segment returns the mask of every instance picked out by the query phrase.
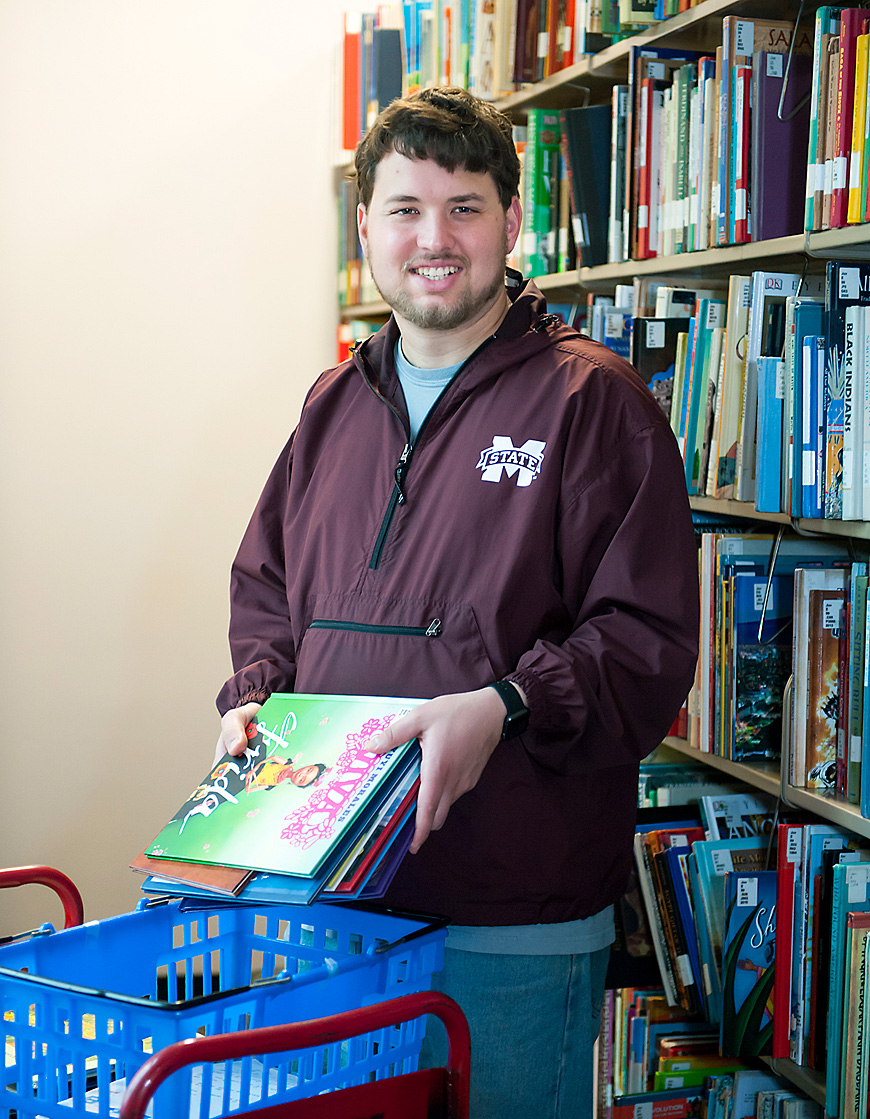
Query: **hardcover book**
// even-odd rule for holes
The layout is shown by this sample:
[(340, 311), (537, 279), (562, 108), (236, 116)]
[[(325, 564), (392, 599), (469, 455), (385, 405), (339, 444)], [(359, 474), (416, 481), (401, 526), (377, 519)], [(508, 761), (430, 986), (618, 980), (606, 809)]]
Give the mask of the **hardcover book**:
[(806, 738), (806, 787), (832, 791), (836, 786), (838, 725), (840, 612), (844, 598), (844, 588), (826, 590), (822, 589), (809, 590), (808, 598), (808, 651), (809, 659)]
[(689, 317), (658, 317), (654, 318), (633, 318), (630, 341), (630, 360), (656, 399), (666, 416), (670, 418), (673, 390), (678, 334), (687, 333), (690, 321)]
[[(863, 338), (865, 334), (863, 316), (856, 317), (858, 309), (870, 306), (870, 263), (832, 261), (827, 264), (826, 277), (827, 329), (826, 348), (829, 376), (842, 383), (844, 396), (843, 451), (841, 467), (842, 517), (862, 516), (863, 468), (863, 444), (865, 381)], [(847, 321), (852, 324), (852, 334), (847, 337)]]
[(870, 981), (870, 912), (854, 912), (847, 916), (847, 967), (843, 1011), (843, 1063), (839, 1113), (842, 1119), (862, 1119), (867, 1110), (868, 1076), (868, 1031), (870, 1027), (870, 1007), (868, 1003), (868, 985)]
[(870, 908), (870, 861), (837, 863), (832, 870), (831, 943), (827, 1024), (827, 1051), (825, 1071), (826, 1111), (835, 1116), (839, 1107), (841, 1076), (842, 1034), (844, 992), (847, 976), (846, 948), (849, 913), (867, 913)]
[(849, 199), (849, 165), (855, 88), (854, 84), (857, 38), (861, 31), (863, 21), (870, 18), (870, 8), (844, 8), (841, 13), (839, 34), (840, 44), (838, 63), (838, 90), (833, 159), (833, 183), (830, 225), (835, 228), (846, 225)]
[(752, 109), (750, 177), (750, 229), (752, 242), (801, 233), (804, 215), (804, 180), (809, 122), (809, 94), (812, 78), (812, 57), (808, 54), (793, 54), (786, 83), (786, 56), (779, 52), (761, 51), (752, 56)]
[(734, 675), (733, 698), (733, 744), (730, 756), (736, 761), (772, 759), (780, 757), (781, 746), (783, 689), (791, 671), (793, 577), (787, 573), (773, 575), (768, 585), (768, 576), (736, 573), (733, 577)]
[[(793, 682), (791, 700), (791, 726), (789, 776), (791, 783), (800, 787), (807, 787), (809, 771), (817, 766), (818, 759), (809, 764), (807, 754), (807, 734), (810, 721), (810, 677), (812, 666), (809, 641), (810, 597), (811, 590), (844, 590), (847, 576), (846, 567), (819, 568), (815, 567), (799, 567), (795, 572), (793, 624)], [(824, 774), (819, 769), (813, 776), (813, 783)], [(834, 776), (836, 769), (836, 745), (833, 758)]]
[(610, 104), (566, 108), (560, 112), (562, 134), (573, 205), (574, 236), (577, 247), (578, 265), (582, 267), (598, 266), (607, 262), (610, 219), (611, 146), (612, 142), (612, 108)]
[(726, 877), (726, 924), (723, 944), (722, 1009), (721, 1040), (722, 1052), (739, 1056), (754, 1057), (771, 1053), (773, 1026), (773, 1005), (777, 883), (775, 870), (750, 873), (732, 873)]
[(346, 850), (358, 837), (370, 817), (402, 777), (419, 764), (416, 743), (409, 743), (380, 757), (366, 749), (371, 739), (421, 700), (275, 693), (268, 699), (249, 728), (249, 745), (240, 757), (223, 756), (145, 851), (148, 856), (225, 865), (306, 877), (315, 876), (328, 856)]

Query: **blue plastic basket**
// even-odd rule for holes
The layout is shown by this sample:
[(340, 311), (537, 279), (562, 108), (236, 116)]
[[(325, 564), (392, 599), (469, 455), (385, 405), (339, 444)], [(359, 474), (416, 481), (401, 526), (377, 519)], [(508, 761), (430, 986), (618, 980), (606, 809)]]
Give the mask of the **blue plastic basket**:
[[(0, 1108), (1, 1119), (40, 1117), (47, 1119), (115, 1115), (127, 1081), (152, 1052), (183, 1039), (321, 1017), (429, 988), (432, 973), (441, 968), (445, 928), (424, 918), (333, 905), (190, 908), (178, 900), (142, 903), (131, 913), (58, 932), (51, 930), (0, 946), (0, 1009), (6, 1053)], [(213, 1119), (414, 1070), (426, 1022), (420, 1019), (348, 1041), (307, 1051), (192, 1068), (174, 1075), (154, 1097), (154, 1119)]]

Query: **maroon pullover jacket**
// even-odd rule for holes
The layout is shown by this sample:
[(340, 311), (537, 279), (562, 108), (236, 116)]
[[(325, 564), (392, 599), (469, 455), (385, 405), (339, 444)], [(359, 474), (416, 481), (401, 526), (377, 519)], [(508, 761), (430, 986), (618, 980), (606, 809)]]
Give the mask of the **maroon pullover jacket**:
[(497, 746), (477, 786), (453, 805), (444, 827), (404, 861), (386, 899), (395, 906), (444, 915), (459, 925), (504, 925), (562, 921), (591, 916), (622, 895), (631, 863), (639, 762), (665, 736), (693, 680), (698, 638), (697, 556), (680, 455), (665, 417), (630, 364), (547, 314), (542, 294), (528, 281), (512, 293), (513, 306), (495, 335), (470, 357), (434, 406), (410, 448), (406, 413), (392, 358), (398, 330), (393, 319), (346, 362), (320, 376), (308, 394), (299, 423), (270, 476), (239, 550), (232, 572), (230, 640), (235, 673), (218, 696), (220, 712), (277, 691), (425, 697), (474, 689), (504, 677), (517, 681), (528, 697), (532, 720), (525, 735)]

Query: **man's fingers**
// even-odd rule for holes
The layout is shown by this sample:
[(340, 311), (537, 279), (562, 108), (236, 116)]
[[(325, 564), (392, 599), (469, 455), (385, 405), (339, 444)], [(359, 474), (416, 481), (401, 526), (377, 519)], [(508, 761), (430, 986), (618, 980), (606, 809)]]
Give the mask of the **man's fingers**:
[(406, 715), (392, 723), (370, 741), (367, 748), (372, 752), (378, 754), (383, 754), (409, 741), (421, 733), (422, 729), (417, 721), (412, 721), (410, 715)]
[(219, 761), (226, 752), (234, 756), (240, 756), (247, 747), (248, 739), (246, 728), (251, 721), (255, 719), (261, 705), (257, 703), (248, 703), (239, 708), (232, 709), (225, 714), (221, 721), (221, 732), (216, 746), (215, 763)]

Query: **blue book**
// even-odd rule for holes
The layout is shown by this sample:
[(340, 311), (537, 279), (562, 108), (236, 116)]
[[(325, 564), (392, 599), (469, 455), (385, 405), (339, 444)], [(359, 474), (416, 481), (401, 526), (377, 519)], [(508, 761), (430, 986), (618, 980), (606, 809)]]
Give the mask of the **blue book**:
[[(838, 1115), (841, 1071), (843, 998), (846, 973), (845, 947), (846, 939), (846, 913), (870, 910), (870, 861), (851, 861), (836, 864), (832, 871), (832, 904), (830, 944), (831, 949), (826, 1039), (827, 1043), (825, 1088), (826, 1092), (825, 1110), (830, 1115)], [(870, 860), (870, 853), (864, 856)]]
[(724, 325), (726, 304), (722, 300), (700, 299), (696, 309), (695, 319), (694, 350), (688, 381), (688, 401), (684, 456), (687, 485), (690, 493), (697, 493), (700, 485), (700, 466), (706, 429), (707, 408), (711, 390), (710, 354), (712, 330)]
[(696, 317), (693, 317), (689, 323), (685, 362), (682, 379), (682, 388), (679, 412), (678, 426), (676, 433), (679, 445), (683, 455), (684, 464), (686, 460), (686, 449), (692, 374), (696, 334)]
[(791, 669), (794, 576), (783, 572), (772, 576), (768, 592), (768, 576), (749, 573), (736, 573), (733, 580), (732, 618), (733, 622), (733, 742), (729, 756), (736, 761), (766, 760), (779, 757), (781, 749), (783, 692)]
[(792, 459), (790, 466), (791, 488), (791, 509), (785, 510), (799, 516), (802, 505), (802, 450), (803, 396), (802, 357), (804, 338), (823, 334), (824, 327), (824, 310), (821, 303), (801, 298), (796, 302), (794, 310), (794, 337), (792, 371), (793, 381), (790, 396), (792, 414), (790, 418)]
[(804, 840), (800, 868), (800, 924), (797, 911), (795, 915), (796, 929), (795, 942), (801, 946), (798, 978), (799, 988), (795, 993), (800, 999), (803, 1008), (800, 1015), (799, 1064), (806, 1060), (811, 1021), (811, 997), (814, 968), (817, 964), (817, 951), (814, 941), (814, 920), (816, 900), (815, 884), (817, 875), (821, 873), (826, 851), (844, 851), (849, 845), (849, 838), (836, 827), (826, 824), (809, 824), (804, 830)]
[(820, 483), (818, 467), (819, 445), (819, 420), (821, 407), (819, 390), (820, 386), (820, 370), (819, 359), (820, 347), (824, 348), (824, 338), (820, 336), (806, 336), (803, 341), (802, 378), (803, 382), (801, 435), (802, 491), (800, 515), (805, 518), (817, 518), (821, 516)]
[(784, 364), (780, 359), (773, 357), (759, 357), (758, 362), (758, 425), (756, 449), (756, 483), (755, 506), (758, 511), (769, 512), (781, 512), (782, 448), (783, 426), (783, 386)]
[(695, 993), (700, 1010), (706, 1011), (705, 988), (695, 929), (695, 919), (688, 887), (688, 870), (687, 861), (691, 854), (689, 846), (670, 846), (664, 853), (668, 863), (677, 913), (677, 918), (682, 936), (682, 943), (694, 981)]
[(723, 1054), (747, 1057), (755, 1057), (771, 1053), (773, 1022), (773, 995), (777, 877), (775, 869), (751, 872), (733, 872), (726, 876), (726, 925), (723, 945), (722, 1010), (720, 1041)]
[(692, 847), (701, 899), (703, 917), (708, 931), (717, 973), (721, 978), (722, 947), (725, 925), (725, 875), (737, 870), (761, 870), (765, 868), (769, 841), (768, 836), (751, 836), (740, 838), (696, 841)]
[(716, 1024), (721, 1018), (721, 985), (719, 964), (716, 958), (704, 910), (704, 905), (696, 855), (693, 849), (686, 861), (689, 895), (693, 914), (702, 979), (702, 987), (706, 1005), (708, 1021)]

